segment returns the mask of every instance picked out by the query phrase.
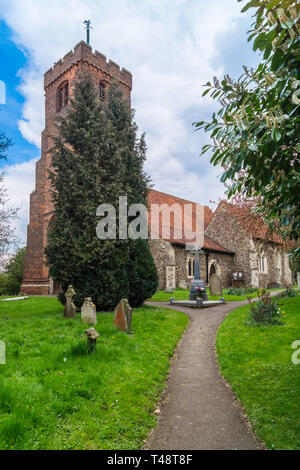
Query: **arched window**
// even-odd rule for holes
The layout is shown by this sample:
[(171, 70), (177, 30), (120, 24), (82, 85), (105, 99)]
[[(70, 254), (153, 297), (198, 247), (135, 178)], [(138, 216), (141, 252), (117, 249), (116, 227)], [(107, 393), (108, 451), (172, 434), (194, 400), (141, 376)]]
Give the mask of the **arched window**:
[(101, 103), (102, 102), (104, 102), (106, 97), (106, 84), (104, 82), (100, 82), (99, 91), (99, 95)]
[(195, 261), (190, 255), (187, 260), (187, 273), (188, 277), (194, 277), (195, 265)]
[(69, 99), (69, 83), (66, 81), (60, 85), (57, 91), (56, 98), (56, 107), (58, 113), (63, 107), (64, 107), (68, 105)]
[(264, 252), (262, 252), (259, 258), (259, 272), (267, 274), (268, 273), (267, 258)]

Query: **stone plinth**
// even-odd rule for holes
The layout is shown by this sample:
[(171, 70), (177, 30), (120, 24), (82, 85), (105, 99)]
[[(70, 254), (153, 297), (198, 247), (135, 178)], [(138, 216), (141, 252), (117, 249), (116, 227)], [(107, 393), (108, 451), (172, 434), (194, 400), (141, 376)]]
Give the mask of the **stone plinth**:
[(220, 305), (222, 305), (226, 302), (222, 299), (218, 301), (206, 301), (201, 299), (194, 301), (189, 300), (185, 301), (175, 301), (172, 297), (170, 300), (170, 305), (186, 307), (191, 308), (205, 308), (212, 307)]

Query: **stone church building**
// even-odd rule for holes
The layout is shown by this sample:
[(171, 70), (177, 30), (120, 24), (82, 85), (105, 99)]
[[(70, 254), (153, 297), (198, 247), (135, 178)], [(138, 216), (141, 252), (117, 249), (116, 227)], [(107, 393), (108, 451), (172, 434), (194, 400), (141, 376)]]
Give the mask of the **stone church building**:
[[(107, 61), (105, 56), (97, 51), (93, 52), (91, 47), (82, 40), (74, 49), (47, 71), (44, 77), (45, 101), (45, 128), (42, 134), (42, 146), (41, 157), (36, 166), (36, 187), (30, 198), (30, 219), (27, 232), (27, 251), (24, 264), (23, 282), (21, 289), (22, 294), (45, 295), (57, 293), (60, 287), (49, 275), (49, 270), (45, 262), (44, 250), (46, 246), (48, 229), (54, 215), (48, 173), (51, 163), (50, 151), (52, 144), (52, 138), (56, 132), (55, 122), (58, 115), (64, 115), (74, 88), (74, 83), (79, 73), (88, 72), (92, 77), (99, 91), (99, 100), (105, 101), (107, 90), (113, 80), (117, 81), (123, 92), (124, 98), (130, 100), (132, 87), (132, 74), (125, 69), (121, 69), (114, 61)], [(270, 238), (265, 242), (265, 228), (250, 223), (246, 224), (241, 214), (236, 212), (236, 208), (222, 201), (214, 214), (208, 206), (203, 207), (205, 235), (201, 259), (201, 278), (208, 283), (211, 275), (217, 273), (221, 278), (225, 287), (235, 284), (251, 285), (256, 287), (287, 283), (291, 283), (291, 273), (281, 239)], [(188, 286), (194, 275), (194, 256), (184, 248), (186, 240), (174, 238), (175, 228), (171, 226), (170, 237), (148, 241), (159, 273), (159, 288)], [(191, 204), (194, 210), (198, 204), (159, 191), (151, 190), (149, 194), (149, 204), (165, 204), (169, 206)]]

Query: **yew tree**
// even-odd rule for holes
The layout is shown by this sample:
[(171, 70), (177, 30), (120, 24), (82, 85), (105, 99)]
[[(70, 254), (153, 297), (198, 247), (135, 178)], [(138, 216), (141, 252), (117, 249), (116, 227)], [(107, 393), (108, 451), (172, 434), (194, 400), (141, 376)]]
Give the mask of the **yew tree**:
[[(145, 203), (150, 182), (142, 167), (146, 157), (144, 150), (144, 139), (139, 139), (130, 104), (123, 96), (116, 84), (111, 85), (105, 102), (100, 101), (97, 90), (90, 76), (86, 75), (78, 78), (71, 103), (65, 115), (58, 120), (58, 133), (52, 152), (52, 168), (49, 175), (52, 186), (52, 197), (54, 205), (54, 219), (49, 230), (46, 254), (51, 276), (62, 286), (62, 292), (59, 297), (62, 302), (68, 285), (72, 284), (76, 292), (75, 303), (79, 308), (86, 297), (91, 297), (99, 310), (112, 310), (122, 298), (134, 299), (131, 280), (136, 278), (137, 263), (131, 261), (138, 259), (136, 241), (129, 239), (119, 239), (119, 196), (128, 196), (128, 204)], [(97, 208), (103, 204), (110, 204), (115, 208), (117, 217), (116, 224), (116, 238), (98, 239), (96, 230), (99, 220), (96, 216)], [(149, 288), (148, 272), (142, 272), (140, 278), (138, 304), (140, 304), (155, 292), (157, 285), (156, 269), (153, 273), (154, 279)], [(154, 262), (147, 244), (143, 262), (153, 267)]]

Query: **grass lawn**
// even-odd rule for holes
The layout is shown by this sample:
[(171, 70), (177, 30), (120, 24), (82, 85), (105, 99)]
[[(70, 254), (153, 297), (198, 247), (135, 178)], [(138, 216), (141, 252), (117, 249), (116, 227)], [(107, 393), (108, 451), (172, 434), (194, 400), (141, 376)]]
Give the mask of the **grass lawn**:
[(0, 303), (0, 339), (6, 343), (7, 356), (5, 365), (0, 365), (0, 449), (139, 449), (157, 420), (153, 412), (161, 394), (174, 350), (188, 322), (187, 317), (179, 312), (149, 307), (134, 310), (131, 334), (120, 332), (114, 326), (112, 313), (98, 314), (97, 330), (101, 334), (95, 354), (87, 355), (85, 329), (78, 313), (77, 320), (67, 320), (62, 317), (62, 307), (55, 298), (33, 298), (22, 301)]
[(264, 327), (246, 326), (246, 322), (249, 306), (242, 307), (229, 314), (219, 329), (217, 339), (217, 346), (218, 358), (222, 374), (230, 384), (233, 390), (241, 401), (256, 433), (265, 443), (268, 449), (300, 449), (300, 365), (294, 365), (291, 360), (293, 342), (300, 339), (300, 297), (286, 299), (279, 299), (279, 306), (285, 313), (285, 325)]
[[(158, 291), (151, 299), (151, 301), (156, 302), (168, 302), (172, 296), (178, 301), (183, 300), (188, 300), (190, 291), (178, 288), (174, 293), (170, 294), (163, 291)], [(225, 301), (240, 301), (247, 300), (247, 295), (242, 296), (232, 295), (228, 295), (225, 288), (223, 291)], [(210, 295), (209, 289), (206, 290), (209, 295), (209, 300), (219, 300), (221, 296), (214, 296)], [(257, 293), (255, 292), (248, 295), (252, 299), (257, 297)], [(280, 290), (278, 289), (270, 289), (270, 291), (275, 290)]]

